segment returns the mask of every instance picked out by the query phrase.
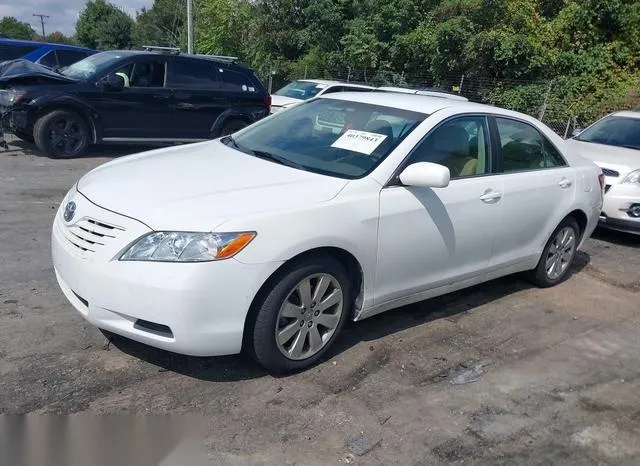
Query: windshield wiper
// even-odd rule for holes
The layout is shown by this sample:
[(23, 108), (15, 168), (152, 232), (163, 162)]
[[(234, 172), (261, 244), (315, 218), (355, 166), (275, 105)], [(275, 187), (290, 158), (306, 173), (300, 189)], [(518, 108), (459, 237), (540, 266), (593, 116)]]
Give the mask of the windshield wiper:
[(624, 145), (624, 144), (620, 146), (626, 148), (630, 149), (639, 150), (640, 150), (640, 146), (628, 145)]
[(275, 154), (264, 151), (254, 150), (246, 148), (241, 146), (234, 140), (232, 136), (228, 136), (221, 139), (221, 142), (226, 145), (233, 147), (238, 150), (245, 153), (286, 166), (306, 171), (308, 170), (302, 165), (290, 160)]

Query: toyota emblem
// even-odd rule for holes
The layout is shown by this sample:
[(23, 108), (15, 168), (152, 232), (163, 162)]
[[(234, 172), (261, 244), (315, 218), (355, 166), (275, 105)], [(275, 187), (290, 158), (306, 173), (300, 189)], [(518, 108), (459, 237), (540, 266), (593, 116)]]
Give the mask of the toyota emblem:
[(75, 202), (71, 201), (72, 202), (68, 202), (65, 208), (64, 212), (63, 217), (66, 222), (70, 222), (73, 218), (75, 214), (76, 209), (76, 205)]

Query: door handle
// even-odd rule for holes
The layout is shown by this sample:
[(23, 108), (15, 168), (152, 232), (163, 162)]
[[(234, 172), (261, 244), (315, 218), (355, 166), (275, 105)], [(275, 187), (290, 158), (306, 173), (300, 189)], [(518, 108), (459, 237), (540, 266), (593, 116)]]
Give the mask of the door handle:
[(490, 204), (498, 202), (501, 198), (502, 196), (501, 192), (489, 191), (484, 194), (484, 195), (480, 196), (480, 200), (481, 200), (486, 203)]
[(170, 95), (164, 94), (154, 94), (153, 97), (155, 99), (162, 100), (166, 100), (170, 98)]
[(566, 178), (562, 178), (559, 183), (559, 185), (563, 190), (572, 186), (572, 182), (570, 179)]

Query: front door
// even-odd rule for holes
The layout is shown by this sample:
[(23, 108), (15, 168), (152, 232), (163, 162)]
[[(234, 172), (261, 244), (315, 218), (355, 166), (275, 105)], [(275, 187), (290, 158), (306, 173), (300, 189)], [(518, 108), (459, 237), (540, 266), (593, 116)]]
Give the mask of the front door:
[(464, 116), (446, 121), (435, 129), (414, 149), (407, 164), (426, 161), (442, 164), (450, 168), (451, 182), (447, 188), (409, 187), (394, 184), (381, 190), (380, 201), (379, 240), (375, 303), (380, 304), (402, 297), (453, 283), (482, 273), (489, 264), (493, 250), (496, 230), (502, 215), (502, 181), (500, 176), (493, 176), (489, 134), (487, 120), (484, 116)]
[(164, 57), (146, 57), (122, 67), (114, 72), (125, 79), (125, 87), (120, 90), (114, 90), (104, 89), (101, 93), (99, 100), (95, 105), (101, 116), (101, 122), (103, 129), (103, 139), (123, 140), (148, 139), (165, 139), (173, 137), (172, 122), (172, 117), (170, 109), (171, 90), (165, 86), (166, 69), (167, 63)]

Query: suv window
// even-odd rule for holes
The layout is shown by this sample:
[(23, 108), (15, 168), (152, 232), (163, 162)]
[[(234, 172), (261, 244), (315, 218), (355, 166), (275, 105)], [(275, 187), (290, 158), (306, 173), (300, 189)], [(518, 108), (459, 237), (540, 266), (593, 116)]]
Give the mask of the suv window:
[(254, 85), (247, 76), (239, 72), (225, 68), (219, 67), (218, 72), (223, 89), (228, 91), (245, 92), (249, 91), (255, 93), (255, 89)]
[(534, 127), (526, 123), (520, 121), (502, 118), (496, 118), (497, 126), (500, 140), (502, 168), (505, 173), (554, 167), (565, 166), (566, 162), (550, 141)]
[(334, 93), (343, 92), (344, 88), (341, 86), (332, 86), (322, 92), (322, 94), (327, 94)]
[(56, 57), (56, 51), (52, 50), (48, 52), (38, 60), (38, 63), (52, 68), (58, 66), (58, 63)]
[(17, 59), (22, 57), (37, 49), (37, 46), (25, 45), (16, 45), (0, 44), (0, 61), (5, 61)]
[(168, 74), (167, 83), (169, 87), (178, 88), (215, 89), (219, 87), (215, 72), (212, 63), (202, 60), (192, 60), (181, 58), (177, 58), (170, 64)]
[(155, 60), (157, 61), (144, 61), (135, 63), (129, 77), (130, 87), (164, 87), (166, 67), (164, 61)]
[(461, 117), (444, 123), (429, 134), (416, 148), (410, 157), (409, 163), (426, 162), (438, 163), (449, 168), (452, 179), (481, 175), (490, 173), (489, 131), (486, 118), (481, 116)]
[(88, 56), (88, 53), (82, 51), (68, 50), (57, 50), (56, 53), (59, 67), (63, 67), (68, 66), (85, 58)]

